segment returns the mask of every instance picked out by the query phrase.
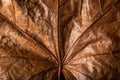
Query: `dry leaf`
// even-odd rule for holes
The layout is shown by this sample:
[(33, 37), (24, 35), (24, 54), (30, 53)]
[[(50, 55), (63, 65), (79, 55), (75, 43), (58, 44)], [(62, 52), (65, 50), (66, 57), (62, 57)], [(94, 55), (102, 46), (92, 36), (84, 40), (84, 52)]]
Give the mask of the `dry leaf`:
[(0, 0), (0, 80), (120, 80), (120, 0)]

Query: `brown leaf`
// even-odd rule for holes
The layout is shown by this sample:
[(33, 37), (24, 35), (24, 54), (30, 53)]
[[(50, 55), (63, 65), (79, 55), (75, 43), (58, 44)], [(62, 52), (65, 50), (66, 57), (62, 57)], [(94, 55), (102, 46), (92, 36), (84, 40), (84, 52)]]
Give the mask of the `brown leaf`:
[(0, 0), (0, 80), (119, 80), (120, 78), (120, 0)]

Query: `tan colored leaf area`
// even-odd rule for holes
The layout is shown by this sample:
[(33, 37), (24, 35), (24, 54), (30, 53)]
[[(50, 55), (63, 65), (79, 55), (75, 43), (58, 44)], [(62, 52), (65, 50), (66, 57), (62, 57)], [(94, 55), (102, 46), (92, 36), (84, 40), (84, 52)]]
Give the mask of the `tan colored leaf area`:
[(0, 80), (120, 80), (120, 0), (0, 0)]

